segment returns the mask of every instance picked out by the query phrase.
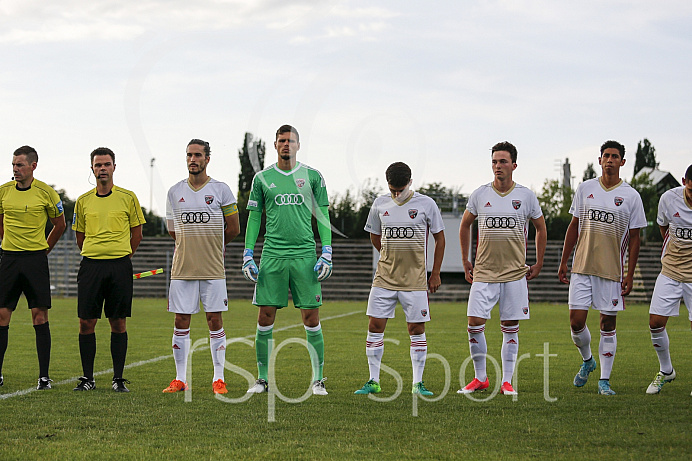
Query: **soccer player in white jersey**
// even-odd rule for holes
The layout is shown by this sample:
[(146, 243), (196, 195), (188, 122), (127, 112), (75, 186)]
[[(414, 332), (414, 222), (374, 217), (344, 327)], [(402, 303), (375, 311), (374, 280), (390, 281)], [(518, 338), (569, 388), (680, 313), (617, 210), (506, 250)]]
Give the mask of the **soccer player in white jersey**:
[[(290, 288), (294, 306), (300, 310), (311, 354), (312, 370), (312, 394), (317, 395), (327, 395), (323, 376), (324, 354), (324, 341), (319, 316), (319, 307), (322, 303), (321, 283), (331, 275), (332, 267), (331, 225), (329, 220), (327, 191), (325, 182), (320, 172), (296, 160), (297, 153), (300, 148), (299, 134), (295, 128), (289, 125), (283, 125), (277, 130), (274, 146), (278, 155), (278, 161), (254, 176), (247, 208), (249, 212), (245, 241), (242, 270), (245, 277), (256, 284), (253, 302), (259, 309), (255, 343), (258, 378), (247, 393), (263, 393), (268, 391), (268, 365), (273, 328), (277, 310), (288, 306), (288, 292)], [(255, 244), (260, 230), (262, 210), (266, 212), (266, 231), (259, 269), (253, 258)], [(312, 216), (315, 216), (322, 247), (321, 257), (317, 258), (312, 223)]]
[[(394, 318), (397, 301), (401, 303), (406, 318), (410, 340), (410, 354), (413, 371), (412, 393), (427, 396), (434, 395), (424, 385), (422, 378), (427, 356), (427, 343), (424, 324), (430, 320), (430, 311), (427, 292), (435, 293), (441, 284), (440, 273), (445, 247), (444, 226), (439, 209), (433, 199), (411, 190), (411, 170), (405, 163), (395, 162), (386, 169), (386, 178), (390, 193), (376, 198), (371, 208), (365, 227), (370, 234), (371, 242), (380, 255), (368, 302), (367, 314), (370, 318), (366, 343), (366, 354), (370, 371), (370, 379), (355, 394), (381, 393), (379, 381), (381, 364), (384, 348), (384, 333), (388, 318)], [(428, 233), (432, 233), (435, 242), (433, 264), (430, 279), (426, 278), (426, 257)]]
[(658, 394), (663, 385), (674, 380), (676, 376), (670, 357), (669, 342), (666, 326), (669, 316), (679, 316), (680, 300), (683, 299), (689, 312), (689, 318), (692, 327), (692, 166), (690, 164), (682, 181), (684, 185), (665, 192), (660, 198), (657, 219), (664, 240), (662, 252), (662, 269), (656, 281), (650, 307), (650, 318), (649, 323), (652, 342), (660, 363), (660, 370), (647, 389), (647, 394)]
[[(471, 194), (460, 225), (460, 241), (466, 280), (471, 283), (467, 312), (469, 345), (475, 373), (475, 378), (457, 393), (467, 394), (487, 389), (489, 385), (486, 369), (487, 344), (484, 332), (486, 322), (494, 306), (498, 303), (503, 342), (501, 350), (502, 368), (502, 383), (499, 391), (506, 395), (517, 395), (512, 383), (518, 352), (519, 321), (530, 318), (527, 280), (535, 278), (542, 269), (547, 237), (545, 221), (536, 196), (531, 190), (512, 181), (513, 172), (517, 167), (517, 150), (510, 142), (502, 142), (493, 146), (491, 150), (494, 179), (491, 183), (481, 186)], [(536, 229), (536, 263), (531, 266), (526, 266), (526, 245), (529, 219)], [(471, 226), (478, 217), (478, 238), (475, 265), (469, 261)]]
[[(577, 188), (570, 210), (573, 217), (566, 232), (558, 276), (562, 283), (569, 283), (569, 307), (572, 338), (581, 355), (583, 362), (572, 383), (579, 388), (585, 385), (591, 372), (597, 367), (590, 348), (591, 336), (586, 323), (589, 308), (592, 307), (600, 312), (600, 333), (599, 352), (601, 369), (598, 392), (603, 395), (614, 395), (609, 382), (617, 346), (616, 329), (616, 314), (625, 308), (624, 299), (632, 290), (634, 272), (640, 250), (640, 229), (647, 225), (642, 201), (638, 192), (620, 178), (619, 171), (625, 163), (625, 147), (616, 141), (607, 141), (601, 147), (599, 161), (602, 171), (601, 177), (582, 182)], [(567, 262), (576, 244), (570, 280), (567, 276)], [(627, 251), (629, 255), (626, 274), (623, 278), (624, 262)]]
[(187, 389), (187, 362), (190, 346), (190, 327), (191, 315), (199, 312), (201, 299), (209, 328), (210, 344), (214, 373), (212, 381), (213, 392), (217, 394), (227, 393), (224, 375), (226, 341), (222, 313), (228, 310), (227, 292), (224, 262), (225, 245), (239, 234), (239, 222), (236, 200), (228, 185), (208, 176), (206, 169), (210, 161), (210, 147), (208, 142), (193, 138), (188, 144), (186, 151), (188, 177), (172, 186), (168, 191), (166, 214), (169, 234), (176, 241), (171, 271), (168, 310), (175, 313), (175, 319), (172, 346), (176, 369), (176, 377), (163, 392), (172, 393)]

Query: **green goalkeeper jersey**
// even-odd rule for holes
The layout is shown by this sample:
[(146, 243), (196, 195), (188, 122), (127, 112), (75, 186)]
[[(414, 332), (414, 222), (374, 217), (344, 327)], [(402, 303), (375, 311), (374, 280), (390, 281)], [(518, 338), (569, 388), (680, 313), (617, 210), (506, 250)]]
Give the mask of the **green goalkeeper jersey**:
[(320, 172), (299, 162), (291, 171), (282, 171), (275, 163), (255, 175), (247, 206), (247, 210), (260, 212), (264, 209), (266, 213), (266, 231), (262, 256), (284, 259), (311, 256), (315, 256), (315, 243), (312, 225), (312, 217), (318, 207), (328, 207), (328, 196), (325, 182)]

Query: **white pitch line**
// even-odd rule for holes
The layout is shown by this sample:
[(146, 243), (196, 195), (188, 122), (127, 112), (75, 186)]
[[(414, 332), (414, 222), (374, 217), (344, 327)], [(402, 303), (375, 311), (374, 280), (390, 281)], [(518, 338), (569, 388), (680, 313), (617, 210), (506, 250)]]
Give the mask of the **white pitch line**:
[[(173, 354), (169, 354), (125, 365), (125, 369), (133, 368), (157, 362), (168, 359), (173, 358)], [(22, 390), (7, 394), (0, 394), (0, 400), (25, 395), (38, 390), (34, 387)], [(324, 321), (346, 317), (355, 314), (364, 312), (361, 310), (323, 318), (319, 321)], [(76, 381), (80, 377), (76, 376), (74, 377), (59, 381), (54, 383), (56, 385), (64, 385)], [(300, 323), (276, 329), (273, 331), (279, 332), (302, 326), (304, 323)], [(111, 373), (113, 372), (113, 368), (104, 370), (94, 373), (94, 377)], [(246, 339), (251, 339), (255, 337), (255, 333), (241, 338)], [(205, 346), (196, 349), (195, 351), (204, 350), (209, 348), (209, 346)]]

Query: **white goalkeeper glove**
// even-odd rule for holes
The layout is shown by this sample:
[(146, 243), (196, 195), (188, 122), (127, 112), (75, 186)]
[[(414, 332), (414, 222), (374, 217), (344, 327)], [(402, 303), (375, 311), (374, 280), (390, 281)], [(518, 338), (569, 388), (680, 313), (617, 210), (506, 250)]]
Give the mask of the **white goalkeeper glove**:
[(332, 247), (329, 245), (324, 245), (322, 248), (322, 253), (315, 266), (314, 265), (314, 270), (317, 274), (317, 278), (319, 282), (321, 282), (327, 279), (331, 276), (332, 272)]
[(244, 276), (247, 280), (252, 282), (257, 283), (258, 268), (253, 258), (254, 252), (252, 249), (245, 249), (243, 255), (243, 260), (242, 271)]

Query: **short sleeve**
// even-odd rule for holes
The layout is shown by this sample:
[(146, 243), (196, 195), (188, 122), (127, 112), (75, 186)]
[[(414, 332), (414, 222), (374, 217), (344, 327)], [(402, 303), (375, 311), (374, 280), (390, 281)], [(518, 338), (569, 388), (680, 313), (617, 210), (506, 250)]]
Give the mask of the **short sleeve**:
[(433, 234), (437, 234), (445, 229), (444, 223), (442, 219), (440, 211), (437, 205), (433, 199), (430, 199), (430, 211), (428, 214), (427, 220), (430, 231)]
[(668, 194), (663, 194), (660, 199), (659, 202), (657, 214), (657, 221), (658, 225), (663, 226), (669, 226), (670, 222), (668, 215), (667, 203), (666, 196)]
[(136, 227), (142, 225), (146, 223), (143, 213), (136, 195), (132, 192), (131, 197), (129, 216), (130, 222), (130, 228)]
[(381, 222), (379, 217), (379, 213), (377, 205), (377, 200), (375, 200), (371, 208), (365, 225), (364, 230), (372, 234), (381, 235)]

